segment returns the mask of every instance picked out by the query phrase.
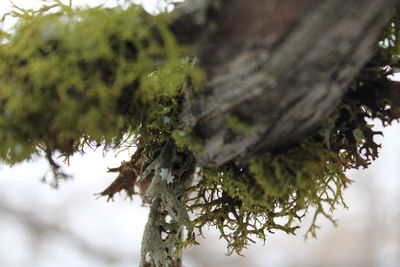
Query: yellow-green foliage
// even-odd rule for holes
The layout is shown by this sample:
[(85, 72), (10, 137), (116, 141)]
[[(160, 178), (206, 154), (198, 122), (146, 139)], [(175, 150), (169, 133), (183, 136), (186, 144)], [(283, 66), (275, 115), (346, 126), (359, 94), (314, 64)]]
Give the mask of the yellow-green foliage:
[(183, 55), (184, 50), (176, 42), (168, 27), (168, 14), (151, 16), (138, 6), (132, 5), (127, 8), (118, 7), (110, 9), (102, 8), (79, 9), (75, 10), (58, 2), (53, 7), (58, 12), (47, 12), (52, 8), (43, 8), (39, 11), (21, 11), (14, 14), (20, 16), (13, 35), (1, 34), (0, 50), (0, 159), (9, 163), (13, 163), (27, 159), (42, 149), (50, 153), (57, 151), (67, 156), (82, 148), (85, 143), (99, 143), (109, 145), (119, 143), (124, 134), (131, 133), (137, 134), (162, 131), (164, 137), (174, 124), (173, 112), (176, 108), (178, 92), (188, 78), (197, 85), (202, 73), (194, 68)]
[(340, 204), (345, 205), (342, 196), (342, 191), (350, 181), (345, 176), (343, 163), (340, 156), (315, 143), (310, 142), (294, 148), (284, 153), (274, 154), (267, 153), (252, 158), (249, 163), (240, 167), (232, 162), (222, 168), (206, 169), (202, 171), (203, 180), (194, 191), (195, 196), (189, 206), (196, 215), (195, 224), (200, 230), (206, 225), (214, 225), (220, 230), (222, 238), (227, 239), (229, 252), (239, 252), (252, 242), (253, 236), (265, 241), (266, 233), (281, 230), (291, 234), (298, 228), (298, 224), (302, 217), (310, 211), (314, 211), (314, 219), (309, 229), (310, 234), (315, 235), (317, 216), (321, 214), (333, 221), (331, 212)]

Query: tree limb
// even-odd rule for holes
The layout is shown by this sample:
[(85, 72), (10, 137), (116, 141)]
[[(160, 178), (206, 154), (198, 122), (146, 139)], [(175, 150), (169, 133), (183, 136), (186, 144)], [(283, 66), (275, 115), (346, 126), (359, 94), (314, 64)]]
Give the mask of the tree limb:
[[(199, 166), (217, 166), (233, 159), (243, 159), (262, 150), (274, 150), (286, 147), (298, 141), (313, 130), (335, 109), (348, 87), (363, 65), (373, 55), (373, 48), (399, 0), (303, 0), (299, 1), (287, 0), (278, 1), (250, 0), (244, 4), (241, 0), (221, 1), (220, 10), (208, 11), (209, 21), (207, 26), (187, 27), (177, 31), (178, 38), (188, 43), (193, 36), (200, 57), (200, 61), (208, 76), (205, 93), (195, 99), (186, 101), (181, 117), (183, 127), (193, 127), (204, 143), (203, 151), (195, 155)], [(252, 125), (247, 133), (237, 132), (228, 126), (228, 119), (231, 115)], [(179, 22), (173, 29), (179, 29)], [(190, 33), (190, 29), (195, 29), (195, 33)]]

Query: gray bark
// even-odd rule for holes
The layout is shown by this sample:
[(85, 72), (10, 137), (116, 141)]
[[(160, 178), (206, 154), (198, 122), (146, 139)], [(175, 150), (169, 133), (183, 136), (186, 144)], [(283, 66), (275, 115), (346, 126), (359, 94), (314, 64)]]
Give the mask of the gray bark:
[[(196, 155), (198, 166), (218, 166), (230, 160), (242, 160), (251, 155), (260, 151), (281, 149), (298, 141), (315, 129), (337, 106), (350, 83), (373, 53), (373, 49), (398, 0), (247, 0), (220, 1), (221, 8), (207, 13), (213, 27), (206, 27), (197, 23), (187, 24), (193, 17), (186, 12), (174, 27), (178, 37), (186, 43), (195, 42), (202, 66), (208, 74), (205, 92), (185, 102), (181, 117), (182, 124), (187, 127), (193, 127), (204, 142), (204, 150)], [(245, 133), (228, 127), (227, 121), (230, 115), (251, 124), (251, 129)]]

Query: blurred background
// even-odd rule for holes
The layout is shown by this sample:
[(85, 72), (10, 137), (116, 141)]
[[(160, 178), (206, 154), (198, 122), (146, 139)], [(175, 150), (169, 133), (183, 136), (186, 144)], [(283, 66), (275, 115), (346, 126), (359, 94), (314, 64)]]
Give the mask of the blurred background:
[[(97, 199), (95, 194), (102, 191), (116, 176), (106, 172), (108, 167), (117, 167), (121, 161), (130, 158), (127, 153), (116, 154), (111, 152), (104, 155), (100, 150), (76, 156), (71, 161), (71, 165), (64, 169), (75, 178), (62, 183), (59, 189), (55, 190), (39, 180), (49, 172), (47, 163), (42, 159), (38, 159), (11, 167), (0, 165), (0, 267), (67, 267), (137, 266), (140, 250), (141, 237), (147, 218), (148, 208), (142, 207), (139, 197), (131, 201), (122, 195), (115, 198), (114, 202), (107, 202), (105, 198)], [(218, 233), (212, 229), (207, 232), (205, 239), (199, 238), (201, 245), (187, 249), (184, 258), (184, 265), (188, 267), (243, 266), (253, 267), (348, 266), (369, 266), (396, 267), (400, 265), (400, 123), (385, 129), (380, 158), (366, 170), (351, 171), (347, 174), (355, 182), (344, 192), (349, 209), (340, 208), (334, 213), (339, 225), (335, 228), (329, 221), (321, 219), (318, 239), (310, 239), (304, 242), (303, 236), (309, 222), (305, 221), (297, 236), (289, 236), (279, 232), (269, 236), (266, 244), (256, 243), (243, 253), (245, 257), (235, 255), (226, 256), (226, 243), (218, 238)], [(91, 5), (104, 4), (110, 6), (116, 5), (118, 1), (74, 0), (74, 5)], [(135, 1), (143, 4), (150, 13), (160, 7), (160, 2), (156, 0)], [(38, 7), (42, 2), (21, 0), (13, 3), (25, 7)], [(7, 12), (11, 6), (10, 2), (2, 0), (0, 4), (0, 14)], [(8, 19), (3, 27), (10, 27), (12, 20)]]

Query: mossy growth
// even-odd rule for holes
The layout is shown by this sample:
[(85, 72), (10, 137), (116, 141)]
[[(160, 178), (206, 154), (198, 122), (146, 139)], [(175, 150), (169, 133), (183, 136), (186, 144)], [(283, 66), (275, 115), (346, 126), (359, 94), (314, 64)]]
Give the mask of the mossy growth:
[(202, 170), (200, 175), (205, 178), (193, 189), (193, 197), (188, 207), (195, 215), (194, 225), (201, 231), (204, 226), (213, 225), (219, 229), (222, 237), (228, 242), (229, 253), (235, 252), (239, 253), (252, 242), (252, 238), (257, 237), (265, 242), (267, 233), (272, 233), (276, 230), (281, 230), (290, 234), (294, 234), (300, 220), (309, 212), (314, 211), (314, 218), (308, 233), (315, 235), (317, 215), (322, 215), (333, 221), (331, 213), (339, 203), (345, 206), (342, 191), (350, 182), (344, 173), (343, 160), (339, 155), (313, 142), (308, 142), (282, 153), (276, 154), (267, 153), (253, 157), (248, 164), (239, 165), (232, 162), (222, 167)]
[(166, 12), (153, 16), (145, 12), (140, 6), (130, 5), (128, 7), (75, 9), (57, 0), (37, 10), (26, 10), (16, 7), (10, 14), (19, 18), (12, 33), (3, 32), (0, 36), (0, 139), (2, 143), (0, 150), (0, 159), (10, 165), (28, 159), (37, 154), (43, 153), (50, 155), (57, 153), (67, 157), (81, 150), (86, 146), (102, 144), (108, 147), (119, 146), (127, 136), (141, 136), (142, 142), (154, 144), (163, 144), (175, 126), (180, 90), (189, 79), (193, 88), (199, 86), (204, 76), (188, 59), (190, 50), (177, 44), (169, 28), (169, 16)]

